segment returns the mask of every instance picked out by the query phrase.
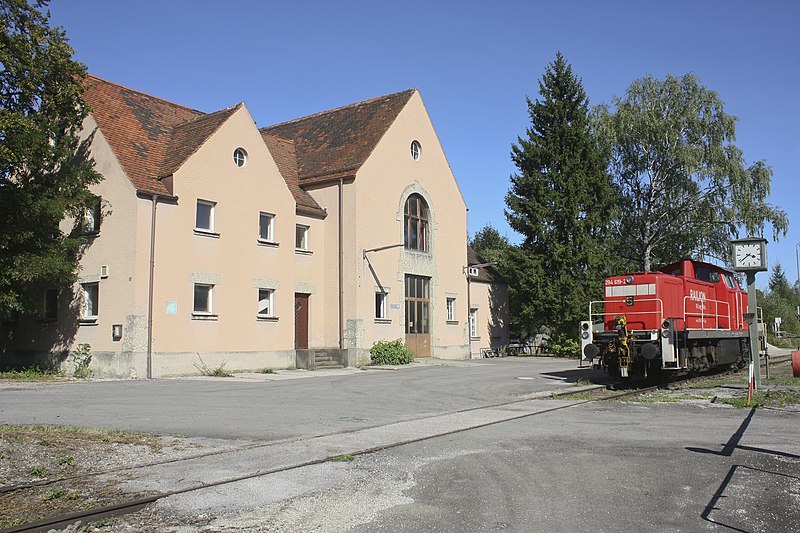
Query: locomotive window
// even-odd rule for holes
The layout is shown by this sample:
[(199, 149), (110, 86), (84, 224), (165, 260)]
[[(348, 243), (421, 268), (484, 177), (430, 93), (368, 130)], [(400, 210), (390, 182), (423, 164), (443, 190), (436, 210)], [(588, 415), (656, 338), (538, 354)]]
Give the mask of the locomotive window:
[(713, 271), (712, 271), (709, 276), (712, 283), (716, 283), (720, 282), (720, 276), (719, 272)]
[[(718, 272), (712, 271), (710, 268), (701, 266), (696, 266), (695, 272), (696, 276), (696, 279), (707, 282), (714, 282), (719, 281), (719, 276)], [(716, 274), (716, 281), (712, 278), (712, 274)]]

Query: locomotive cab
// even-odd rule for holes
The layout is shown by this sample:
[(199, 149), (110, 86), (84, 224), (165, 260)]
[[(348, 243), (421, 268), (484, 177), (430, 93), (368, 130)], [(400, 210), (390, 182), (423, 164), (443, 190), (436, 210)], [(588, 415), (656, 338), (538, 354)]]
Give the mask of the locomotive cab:
[(580, 324), (582, 360), (601, 366), (611, 375), (622, 377), (657, 374), (663, 371), (701, 371), (718, 365), (740, 363), (746, 354), (748, 330), (743, 316), (747, 306), (747, 296), (732, 273), (712, 264), (684, 259), (653, 272), (637, 272), (606, 278), (603, 301), (590, 302), (588, 319)]

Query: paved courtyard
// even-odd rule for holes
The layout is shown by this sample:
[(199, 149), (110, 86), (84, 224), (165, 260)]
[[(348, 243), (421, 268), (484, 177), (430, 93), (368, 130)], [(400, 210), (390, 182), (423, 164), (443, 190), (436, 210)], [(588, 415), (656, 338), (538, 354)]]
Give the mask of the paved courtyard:
[[(597, 371), (577, 368), (575, 361), (539, 358), (510, 358), (443, 364), (432, 361), (399, 370), (379, 370), (238, 377), (234, 379), (191, 379), (142, 382), (87, 382), (60, 384), (3, 384), (0, 388), (0, 416), (5, 423), (53, 423), (111, 427), (220, 439), (239, 451), (137, 470), (124, 480), (130, 490), (173, 490), (188, 486), (207, 487), (162, 499), (151, 509), (149, 526), (169, 522), (172, 531), (608, 531), (719, 531), (790, 532), (800, 523), (800, 416), (796, 411), (776, 409), (749, 410), (714, 404), (588, 403), (555, 399), (535, 399), (545, 391), (575, 389), (574, 383), (605, 380)], [(249, 474), (258, 476), (212, 487), (208, 485)], [(352, 455), (352, 461), (330, 462), (324, 458)], [(126, 532), (145, 527), (133, 517)]]

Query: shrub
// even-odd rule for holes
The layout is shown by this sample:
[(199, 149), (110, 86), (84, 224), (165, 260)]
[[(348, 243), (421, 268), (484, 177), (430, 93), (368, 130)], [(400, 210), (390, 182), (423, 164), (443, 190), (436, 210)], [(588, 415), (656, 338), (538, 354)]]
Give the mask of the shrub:
[(373, 365), (391, 365), (408, 364), (413, 361), (413, 355), (406, 345), (399, 339), (392, 341), (376, 341), (370, 349), (370, 353)]
[(92, 369), (89, 367), (92, 357), (90, 344), (78, 344), (77, 348), (70, 355), (68, 359), (74, 366), (73, 376), (77, 378), (85, 379), (92, 376)]
[(549, 341), (547, 347), (547, 351), (552, 354), (559, 357), (566, 357), (575, 358), (579, 357), (580, 349), (580, 345), (577, 340), (565, 336), (561, 336)]

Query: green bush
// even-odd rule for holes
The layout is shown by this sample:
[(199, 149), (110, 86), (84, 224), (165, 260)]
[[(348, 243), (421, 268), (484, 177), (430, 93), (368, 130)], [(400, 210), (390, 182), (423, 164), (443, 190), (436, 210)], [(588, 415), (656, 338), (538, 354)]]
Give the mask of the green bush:
[(90, 344), (79, 344), (75, 350), (69, 355), (68, 360), (74, 365), (73, 376), (77, 378), (84, 379), (90, 378), (92, 375), (92, 370), (89, 365), (90, 365), (92, 357)]
[(413, 355), (406, 345), (399, 339), (392, 341), (376, 341), (370, 349), (372, 364), (379, 365), (391, 365), (408, 364), (413, 361)]
[(560, 357), (564, 357), (575, 358), (579, 357), (580, 349), (580, 345), (578, 341), (572, 338), (562, 336), (549, 341), (547, 345), (547, 351), (553, 355)]

